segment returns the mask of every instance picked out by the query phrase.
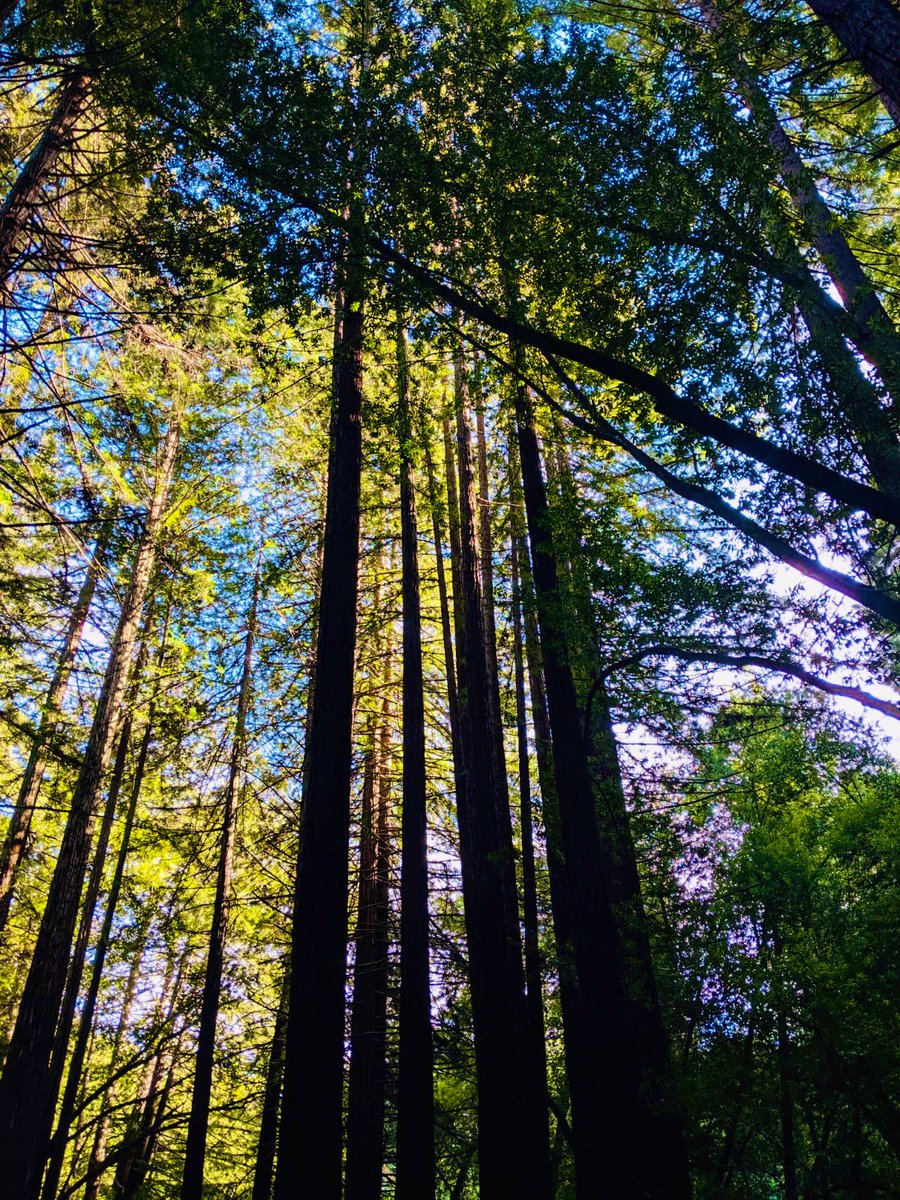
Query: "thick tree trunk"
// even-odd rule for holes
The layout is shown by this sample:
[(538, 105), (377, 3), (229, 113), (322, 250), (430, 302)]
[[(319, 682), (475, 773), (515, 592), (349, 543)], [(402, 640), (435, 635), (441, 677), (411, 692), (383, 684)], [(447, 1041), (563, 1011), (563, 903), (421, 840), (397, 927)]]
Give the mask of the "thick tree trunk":
[[(89, 942), (100, 892), (112, 828), (129, 753), (137, 695), (146, 663), (150, 620), (148, 616), (134, 673), (135, 677), (127, 712), (123, 721), (107, 799), (93, 855), (91, 870), (86, 889), (79, 929), (72, 955), (51, 1062), (51, 1105), (55, 1108), (60, 1084), (63, 1076)], [(112, 917), (108, 902), (106, 918), (95, 953), (91, 979), (70, 1061), (55, 1131), (50, 1143), (47, 1169), (42, 1190), (42, 1200), (55, 1200), (72, 1118), (74, 1113), (84, 1064), (91, 1035), (93, 1013), (99, 989), (100, 975), (107, 951)], [(131, 822), (126, 818), (126, 829), (129, 836)]]
[(343, 308), (335, 350), (335, 404), (332, 424), (317, 660), (327, 668), (316, 672), (302, 809), (300, 844), (293, 910), (291, 993), (286, 1040), (284, 1087), (275, 1189), (276, 1200), (291, 1200), (301, 1192), (322, 1200), (338, 1200), (341, 1192), (344, 993), (346, 970), (351, 739), (359, 552), (364, 291), (357, 239), (352, 238)]
[(546, 841), (552, 917), (564, 1034), (564, 1048), (569, 1096), (573, 1114), (582, 1114), (571, 1132), (576, 1171), (576, 1194), (579, 1200), (593, 1200), (597, 1193), (594, 1181), (595, 1136), (590, 1117), (594, 1084), (592, 1061), (584, 1008), (575, 965), (573, 904), (562, 845), (551, 736), (527, 543), (525, 539), (520, 479), (515, 479), (520, 466), (516, 443), (510, 443), (510, 470), (511, 520), (518, 547), (517, 557), (522, 579), (523, 620), (531, 702)]
[(585, 1048), (591, 1054), (589, 1112), (573, 1112), (579, 1144), (586, 1146), (585, 1123), (591, 1130), (593, 1152), (590, 1161), (580, 1163), (582, 1179), (591, 1177), (591, 1186), (621, 1198), (689, 1196), (690, 1188), (684, 1161), (671, 1161), (670, 1148), (658, 1146), (652, 1136), (651, 1110), (658, 1098), (643, 1094), (640, 1061), (630, 1020), (623, 966), (594, 803), (593, 789), (562, 613), (557, 570), (536, 432), (522, 387), (516, 395), (519, 442), (553, 750), (562, 839), (572, 896), (574, 956), (585, 1017), (583, 1028)]
[(0, 934), (7, 924), (14, 891), (16, 874), (27, 850), (31, 823), (43, 778), (47, 757), (47, 742), (58, 720), (61, 705), (79, 646), (98, 579), (104, 568), (114, 521), (111, 515), (101, 527), (89, 565), (67, 625), (59, 658), (43, 706), (37, 735), (31, 748), (0, 858)]
[(896, 124), (900, 129), (900, 11), (891, 0), (807, 0), (809, 7), (829, 27), (851, 56), (859, 62), (876, 86), (879, 97)]
[(638, 866), (611, 717), (604, 690), (600, 686), (593, 697), (585, 737), (615, 922), (619, 934), (626, 990), (629, 1022), (635, 1040), (637, 1069), (640, 1073), (642, 1094), (653, 1098), (650, 1116), (651, 1136), (661, 1156), (672, 1164), (674, 1180), (679, 1169), (687, 1180), (683, 1125), (666, 1094), (672, 1078), (668, 1039), (662, 1016)]
[(137, 631), (155, 559), (157, 538), (162, 521), (177, 454), (179, 425), (173, 414), (164, 442), (155, 486), (111, 651), (90, 735), (72, 797), (71, 808), (52, 881), (0, 1086), (0, 1160), (7, 1164), (6, 1187), (21, 1200), (31, 1200), (38, 1195), (52, 1118), (50, 1061), (90, 850), (91, 833), (102, 786), (121, 718), (122, 702), (128, 685)]
[[(278, 1138), (278, 1123), (283, 1079), (287, 1022), (290, 994), (290, 954), (284, 957), (281, 989), (266, 1074), (260, 1130), (256, 1153), (252, 1200), (271, 1200)], [(307, 699), (304, 727), (304, 745), (308, 747), (312, 716), (312, 701), (317, 670), (316, 647), (319, 621), (323, 556), (323, 539), (320, 535), (317, 542), (313, 583), (315, 598), (310, 618), (310, 642)], [(307, 757), (304, 756), (301, 775), (304, 787), (307, 779)]]
[(486, 1200), (508, 1197), (547, 1197), (551, 1192), (549, 1145), (538, 1132), (546, 1122), (546, 1085), (540, 1094), (537, 1088), (538, 1076), (526, 1038), (525, 998), (506, 772), (498, 770), (494, 713), (490, 692), (497, 680), (489, 678), (482, 591), (476, 540), (475, 493), (467, 401), (462, 373), (457, 369), (461, 604), (464, 643), (457, 646), (461, 749), (466, 778), (465, 811), (459, 810), (460, 825), (469, 824), (471, 844), (461, 837), (461, 855), (471, 851), (472, 861), (462, 880), (470, 892), (465, 905), (476, 1058), (480, 1194)]
[(190, 1114), (180, 1195), (182, 1200), (201, 1200), (215, 1052), (216, 1023), (218, 1015), (230, 910), (230, 899), (241, 775), (246, 745), (246, 725), (251, 695), (252, 663), (257, 624), (260, 583), (260, 569), (258, 564), (254, 581), (245, 637), (240, 685), (228, 773), (223, 805), (223, 818), (219, 849), (215, 896), (201, 1003)]
[(9, 278), (15, 267), (17, 243), (32, 214), (39, 206), (41, 192), (59, 157), (74, 142), (78, 121), (85, 109), (90, 95), (90, 77), (85, 71), (73, 70), (66, 74), (59, 88), (59, 94), (53, 114), (46, 128), (0, 208), (0, 296), (6, 290)]
[[(396, 1200), (433, 1200), (435, 1189), (433, 1062), (430, 991), (427, 829), (425, 739), (417, 517), (413, 466), (410, 455), (412, 433), (405, 331), (398, 325), (397, 343), (399, 395), (398, 409), (401, 444), (400, 489), (402, 560), (403, 664), (403, 780), (400, 891), (401, 900), (400, 947), (399, 1052), (397, 1114)], [(445, 584), (442, 589), (442, 610), (445, 606)]]
[[(387, 994), (389, 978), (389, 914), (390, 852), (388, 828), (389, 783), (392, 705), (391, 700), (392, 653), (389, 643), (383, 658), (382, 698), (381, 713), (371, 721), (370, 731), (371, 743), (365, 761), (360, 842), (360, 864), (351, 1025), (347, 1123), (346, 1200), (380, 1200), (382, 1189), (386, 1076)], [(376, 593), (375, 610), (381, 607)]]
[(823, 372), (840, 407), (838, 417), (846, 432), (856, 438), (874, 481), (879, 487), (895, 496), (900, 496), (900, 445), (895, 434), (893, 416), (883, 408), (875, 385), (867, 376), (833, 320), (831, 313), (825, 312), (815, 296), (821, 289), (804, 262), (797, 248), (793, 246), (789, 256), (797, 260), (797, 271), (808, 276), (808, 286), (799, 298), (798, 306)]

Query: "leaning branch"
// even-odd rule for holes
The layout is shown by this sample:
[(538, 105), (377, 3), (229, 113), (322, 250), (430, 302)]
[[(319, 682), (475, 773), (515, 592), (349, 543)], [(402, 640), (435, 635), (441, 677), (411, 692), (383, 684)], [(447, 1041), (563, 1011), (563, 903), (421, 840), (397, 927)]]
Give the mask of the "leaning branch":
[(853, 508), (900, 527), (900, 501), (867, 485), (851, 479), (817, 461), (785, 448), (729, 423), (679, 395), (657, 376), (593, 348), (537, 329), (502, 313), (481, 301), (473, 299), (446, 282), (433, 271), (414, 262), (385, 242), (374, 237), (369, 240), (375, 252), (458, 310), (489, 327), (548, 355), (560, 357), (596, 371), (650, 396), (661, 415), (703, 436), (707, 436)]
[[(843, 573), (824, 566), (816, 560), (799, 552), (785, 539), (773, 533), (725, 501), (712, 490), (695, 483), (681, 479), (638, 447), (597, 413), (591, 420), (560, 405), (543, 389), (536, 390), (558, 412), (577, 427), (590, 434), (621, 448), (676, 494), (711, 511), (747, 537), (796, 570), (900, 626), (900, 601), (879, 588), (864, 584)], [(590, 407), (590, 400), (549, 354), (548, 360), (565, 385), (581, 403)]]
[(612, 663), (598, 675), (598, 680), (604, 681), (615, 672), (637, 665), (645, 659), (653, 657), (672, 657), (687, 662), (706, 662), (737, 669), (758, 668), (788, 675), (807, 685), (832, 695), (853, 700), (864, 706), (900, 721), (900, 704), (879, 698), (857, 687), (836, 683), (821, 677), (790, 661), (738, 650), (734, 653), (722, 650), (708, 650), (688, 648), (673, 644), (660, 644), (645, 647)]

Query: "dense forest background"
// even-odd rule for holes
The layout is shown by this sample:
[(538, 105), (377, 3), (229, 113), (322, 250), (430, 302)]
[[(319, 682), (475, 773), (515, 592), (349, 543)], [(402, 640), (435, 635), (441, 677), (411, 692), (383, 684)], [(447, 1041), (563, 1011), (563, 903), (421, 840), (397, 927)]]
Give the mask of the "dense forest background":
[(0, 1191), (11, 1200), (377, 1200), (893, 1197), (900, 1194), (900, 775), (897, 767), (900, 481), (900, 9), (895, 0), (172, 0), (1, 0), (0, 5), (0, 301), (0, 806), (8, 823), (0, 854)]

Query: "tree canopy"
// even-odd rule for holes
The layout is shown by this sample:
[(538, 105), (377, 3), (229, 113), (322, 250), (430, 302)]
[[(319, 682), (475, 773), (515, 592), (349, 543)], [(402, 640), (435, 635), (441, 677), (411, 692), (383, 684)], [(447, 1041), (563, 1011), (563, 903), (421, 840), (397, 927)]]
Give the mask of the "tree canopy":
[(163, 11), (134, 0), (8, 0), (0, 5), (0, 304), (0, 806), (9, 823), (0, 850), (0, 1162), (15, 1200), (294, 1200), (466, 1200), (891, 1197), (900, 1190), (898, 767), (900, 448), (900, 11), (895, 0), (557, 0), (547, 5), (508, 0), (187, 0)]

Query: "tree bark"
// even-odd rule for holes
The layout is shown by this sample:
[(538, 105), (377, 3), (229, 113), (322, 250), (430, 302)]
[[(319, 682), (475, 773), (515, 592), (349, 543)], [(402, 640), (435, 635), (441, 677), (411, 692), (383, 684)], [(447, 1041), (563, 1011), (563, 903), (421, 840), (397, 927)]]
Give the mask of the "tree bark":
[(589, 1177), (595, 1190), (604, 1187), (615, 1197), (678, 1197), (691, 1195), (684, 1160), (676, 1161), (652, 1139), (651, 1111), (658, 1098), (642, 1095), (640, 1061), (629, 1017), (625, 979), (596, 814), (587, 753), (571, 668), (537, 436), (523, 387), (516, 391), (518, 435), (551, 731), (562, 840), (572, 897), (574, 957), (585, 1016), (583, 1030), (591, 1061), (589, 1112), (572, 1112), (579, 1142), (586, 1147), (587, 1127), (593, 1140), (593, 1155), (580, 1165), (582, 1178)]
[(564, 1050), (569, 1097), (573, 1114), (572, 1143), (574, 1152), (576, 1196), (580, 1200), (594, 1200), (596, 1193), (594, 1162), (596, 1151), (590, 1114), (594, 1087), (592, 1056), (585, 1009), (577, 974), (574, 950), (574, 910), (562, 842), (550, 727), (528, 549), (524, 530), (519, 459), (516, 443), (511, 441), (509, 449), (510, 473), (511, 519), (518, 548), (517, 556), (522, 578), (523, 623), (540, 787), (547, 848), (547, 858), (556, 959), (564, 1033)]
[(478, 518), (478, 540), (487, 668), (490, 685), (488, 690), (497, 774), (506, 774), (506, 765), (499, 688), (496, 624), (494, 605), (494, 590), (492, 512), (487, 455), (487, 443), (484, 410), (484, 398), (482, 395), (476, 409), (476, 439), (478, 482), (478, 492), (476, 497)]
[(346, 968), (351, 738), (359, 551), (364, 290), (358, 237), (351, 237), (343, 309), (335, 345), (335, 400), (332, 424), (317, 655), (317, 662), (327, 667), (316, 672), (302, 811), (300, 841), (293, 911), (291, 992), (287, 1030), (279, 1151), (275, 1182), (275, 1200), (290, 1200), (301, 1192), (322, 1200), (339, 1200), (341, 1191), (344, 998)]
[[(85, 1187), (84, 1200), (96, 1200), (99, 1188), (100, 1166), (103, 1161), (109, 1126), (109, 1109), (113, 1088), (111, 1083), (103, 1093), (89, 1160)], [(119, 1065), (123, 1045), (128, 1031), (145, 949), (143, 944), (137, 948), (132, 961), (115, 1036), (109, 1070), (114, 1076)]]
[[(255, 1162), (252, 1200), (271, 1200), (278, 1138), (278, 1123), (283, 1079), (287, 1022), (289, 1006), (291, 965), (289, 953), (285, 957), (279, 1000), (266, 1074), (260, 1130)], [(308, 747), (312, 715), (312, 702), (317, 671), (316, 648), (319, 621), (323, 556), (323, 539), (320, 535), (317, 541), (313, 578), (315, 597), (310, 619), (310, 643), (306, 713), (304, 723), (304, 744)], [(304, 787), (307, 777), (307, 756), (304, 755), (301, 774)]]
[(517, 540), (513, 534), (510, 547), (512, 595), (513, 639), (519, 794), (519, 811), (522, 860), (522, 913), (528, 1037), (532, 1045), (532, 1058), (546, 1092), (547, 1068), (539, 929), (537, 886), (534, 841), (524, 664), (520, 577)]
[[(390, 849), (388, 829), (389, 782), (388, 777), (391, 753), (391, 694), (392, 652), (389, 643), (383, 657), (382, 700), (381, 713), (370, 722), (371, 743), (365, 760), (360, 843), (360, 866), (351, 1023), (345, 1200), (379, 1200), (382, 1193), (386, 1075), (387, 993), (389, 978), (389, 909)], [(380, 610), (380, 599), (376, 592), (375, 609)]]
[[(160, 1084), (167, 1071), (167, 1066), (177, 1058), (181, 1035), (179, 1031), (170, 1052), (161, 1044), (147, 1062), (121, 1143), (109, 1158), (100, 1162), (93, 1173), (89, 1168), (85, 1200), (91, 1200), (99, 1190), (100, 1176), (113, 1159), (116, 1167), (112, 1193), (116, 1198), (126, 1195), (133, 1195), (139, 1186), (149, 1162), (148, 1151), (152, 1153), (155, 1136), (154, 1125), (161, 1097)], [(186, 953), (178, 964), (171, 952), (157, 1009), (158, 1017), (156, 1028), (161, 1031), (173, 1023), (182, 987)], [(167, 1080), (172, 1078), (172, 1071), (170, 1067)]]
[[(405, 331), (398, 321), (397, 343), (399, 396), (398, 409), (401, 444), (400, 485), (402, 561), (403, 658), (403, 781), (400, 894), (401, 898), (400, 945), (399, 1054), (397, 1112), (397, 1147), (395, 1200), (433, 1200), (435, 1188), (433, 1065), (430, 988), (426, 775), (420, 591), (415, 483), (411, 457), (412, 431)], [(446, 584), (442, 588), (442, 622), (446, 605)]]
[[(146, 761), (153, 735), (155, 707), (151, 700), (136, 765), (113, 878), (110, 887), (103, 924), (95, 952), (91, 978), (80, 1022), (78, 1039), (69, 1072), (69, 1079), (75, 1078), (79, 1046), (83, 1039), (86, 1048), (87, 1036), (96, 1006), (102, 975), (112, 936), (112, 927), (123, 881), (138, 802), (146, 768)], [(91, 1154), (90, 1166), (102, 1163), (108, 1129), (108, 1116), (104, 1108), (108, 1098), (104, 1097)], [(85, 1200), (95, 1200), (99, 1181), (99, 1171), (95, 1183), (85, 1190)], [(66, 1108), (65, 1099), (58, 1123), (63, 1128)]]
[(0, 1086), (0, 1160), (8, 1163), (7, 1186), (21, 1200), (33, 1200), (38, 1194), (52, 1118), (50, 1060), (90, 849), (91, 834), (103, 781), (121, 718), (122, 702), (127, 688), (137, 631), (155, 559), (156, 546), (175, 465), (179, 436), (179, 422), (173, 413), (164, 441), (153, 496), (145, 521), (128, 590), (124, 600), (86, 750), (72, 796), (71, 808), (53, 877)]
[(61, 653), (43, 705), (37, 734), (30, 751), (0, 859), (0, 934), (5, 929), (8, 919), (18, 870), (27, 850), (30, 828), (47, 762), (47, 742), (58, 720), (61, 705), (78, 650), (98, 579), (104, 568), (114, 521), (111, 514), (102, 525), (81, 587), (66, 628)]
[(53, 114), (46, 128), (0, 208), (0, 296), (7, 290), (9, 279), (15, 268), (16, 245), (32, 213), (38, 208), (41, 192), (61, 153), (73, 144), (78, 120), (86, 108), (90, 94), (91, 78), (85, 71), (76, 69), (67, 72), (62, 81)]
[(525, 1037), (525, 997), (506, 773), (498, 771), (495, 728), (490, 690), (497, 682), (489, 678), (482, 591), (475, 531), (475, 493), (464, 374), (456, 370), (459, 467), (461, 612), (464, 634), (463, 653), (457, 645), (461, 748), (466, 781), (465, 797), (458, 819), (470, 829), (470, 845), (461, 835), (461, 854), (471, 853), (472, 860), (462, 879), (470, 894), (465, 903), (476, 1061), (480, 1194), (486, 1200), (510, 1197), (547, 1197), (551, 1191), (549, 1145), (537, 1132), (543, 1122), (546, 1129), (546, 1087), (537, 1094), (538, 1072), (531, 1061), (532, 1051)]
[(223, 819), (219, 847), (215, 896), (201, 1003), (190, 1113), (180, 1196), (182, 1200), (201, 1200), (215, 1053), (216, 1024), (218, 1015), (230, 910), (230, 898), (241, 776), (246, 747), (246, 726), (251, 697), (252, 663), (257, 626), (261, 567), (257, 564), (245, 636), (241, 676), (228, 774), (223, 805)]
[[(652, 1138), (661, 1155), (676, 1164), (680, 1158), (685, 1174), (683, 1132), (678, 1115), (668, 1110), (664, 1100), (671, 1074), (667, 1033), (663, 1023), (636, 854), (609, 705), (603, 681), (596, 676), (597, 653), (603, 637), (597, 625), (588, 582), (579, 576), (574, 563), (568, 562), (567, 567), (570, 638), (570, 650), (581, 666), (581, 684), (576, 680), (576, 690), (584, 712), (584, 738), (595, 801), (603, 860), (620, 948), (629, 1026), (633, 1030), (641, 1092), (657, 1101), (650, 1115)], [(556, 443), (556, 466), (559, 490), (571, 506), (581, 544), (579, 489), (562, 441)]]
[(253, 1189), (251, 1200), (271, 1200), (277, 1139), (278, 1112), (283, 1074), (285, 1040), (290, 989), (290, 964), (288, 959), (285, 965), (264, 1087), (262, 1116), (255, 1160)]
[[(106, 803), (93, 856), (78, 933), (72, 955), (51, 1061), (51, 1106), (55, 1108), (67, 1056), (93, 923), (99, 898), (110, 838), (130, 748), (135, 706), (146, 663), (150, 621), (148, 617), (141, 641), (141, 648), (135, 668), (130, 702), (122, 726)], [(70, 1061), (55, 1131), (50, 1142), (47, 1169), (42, 1190), (42, 1200), (55, 1200), (60, 1178), (65, 1151), (91, 1034), (93, 1014), (109, 940), (113, 912), (109, 909), (117, 882), (113, 879), (103, 928), (95, 952), (91, 978)], [(133, 816), (130, 805), (125, 827), (129, 837)], [(142, 774), (143, 766), (139, 763), (138, 774)]]
[(809, 7), (827, 25), (853, 58), (859, 62), (876, 86), (878, 96), (896, 124), (900, 129), (900, 12), (890, 0), (807, 0)]
[[(816, 186), (791, 137), (754, 74), (741, 58), (729, 63), (744, 102), (766, 133), (769, 143), (780, 159), (781, 180), (803, 222), (810, 242), (815, 248), (831, 278), (858, 332), (856, 343), (859, 350), (876, 369), (895, 404), (900, 403), (900, 338), (872, 283), (831, 210)], [(700, 7), (706, 25), (720, 45), (724, 45), (727, 32), (724, 16), (714, 0), (702, 0)], [(730, 60), (735, 57), (725, 48)]]

